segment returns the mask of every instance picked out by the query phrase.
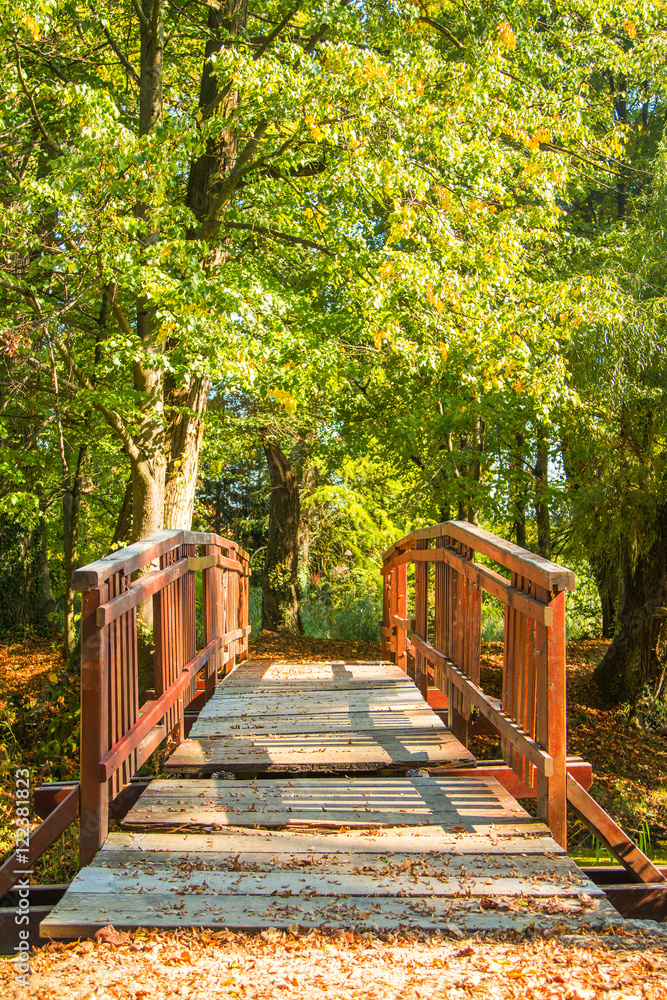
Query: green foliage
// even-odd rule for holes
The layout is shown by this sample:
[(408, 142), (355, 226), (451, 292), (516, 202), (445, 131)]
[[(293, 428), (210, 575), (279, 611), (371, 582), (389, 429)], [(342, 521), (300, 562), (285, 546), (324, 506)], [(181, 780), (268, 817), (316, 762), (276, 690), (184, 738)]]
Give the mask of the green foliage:
[(305, 635), (338, 640), (378, 641), (379, 637), (378, 627), (382, 614), (382, 594), (380, 582), (377, 575), (356, 567), (341, 566), (335, 568), (327, 577), (320, 580), (319, 586), (311, 585), (307, 591), (302, 609), (302, 617)]

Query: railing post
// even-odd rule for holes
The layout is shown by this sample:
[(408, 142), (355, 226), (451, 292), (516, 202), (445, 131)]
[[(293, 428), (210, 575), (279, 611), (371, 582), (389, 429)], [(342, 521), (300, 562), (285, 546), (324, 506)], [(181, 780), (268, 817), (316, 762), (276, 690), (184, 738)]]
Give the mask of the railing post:
[(89, 864), (102, 845), (108, 833), (108, 810), (109, 798), (107, 781), (99, 781), (98, 764), (109, 749), (109, 688), (106, 628), (97, 626), (96, 614), (98, 607), (107, 600), (108, 583), (82, 594), (81, 637), (81, 725), (80, 748), (80, 818), (79, 867)]
[(554, 773), (548, 780), (548, 817), (546, 821), (555, 840), (566, 850), (567, 844), (567, 794), (566, 747), (566, 591), (562, 590), (555, 595), (549, 604), (553, 614), (553, 624), (548, 627), (548, 731), (546, 749), (553, 759)]
[[(247, 555), (244, 564), (245, 570), (243, 594), (244, 592), (243, 617), (243, 626), (247, 628), (250, 624), (249, 617), (249, 599), (250, 577), (250, 562)], [(244, 636), (244, 659), (247, 659), (249, 650), (249, 632)]]
[[(232, 613), (233, 604), (232, 599), (232, 592), (233, 584), (231, 579), (233, 575), (231, 570), (225, 569), (223, 573), (222, 586), (222, 596), (221, 607), (225, 610), (223, 611), (224, 619), (223, 632), (228, 632), (233, 630), (234, 626), (234, 617)], [(226, 676), (233, 668), (235, 664), (235, 651), (236, 647), (235, 642), (231, 642), (224, 648), (223, 676)], [(223, 554), (229, 556), (229, 550), (223, 550)]]
[[(429, 563), (425, 561), (417, 561), (415, 565), (415, 620), (416, 626), (415, 631), (416, 635), (427, 641), (428, 637), (428, 591)], [(424, 699), (428, 700), (428, 665), (422, 653), (418, 651), (415, 660), (415, 683)], [(416, 544), (416, 550), (429, 549), (429, 539), (417, 539)]]
[[(383, 577), (383, 607), (382, 624), (387, 629), (391, 626), (390, 615), (391, 572), (386, 572)], [(388, 635), (382, 634), (382, 660), (388, 660), (390, 651), (390, 639)]]
[[(215, 636), (221, 635), (220, 618), (220, 567), (215, 566), (202, 570), (202, 596), (204, 608), (204, 643), (205, 647)], [(205, 693), (206, 701), (210, 698), (213, 693), (218, 682), (218, 668), (222, 653), (218, 650), (211, 657), (206, 668)], [(219, 549), (214, 544), (204, 545), (204, 556), (217, 555)]]
[[(407, 564), (405, 563), (396, 568), (395, 573), (395, 587), (396, 595), (395, 600), (397, 617), (407, 619)], [(396, 664), (403, 672), (407, 672), (407, 633), (405, 629), (397, 626), (396, 633)]]

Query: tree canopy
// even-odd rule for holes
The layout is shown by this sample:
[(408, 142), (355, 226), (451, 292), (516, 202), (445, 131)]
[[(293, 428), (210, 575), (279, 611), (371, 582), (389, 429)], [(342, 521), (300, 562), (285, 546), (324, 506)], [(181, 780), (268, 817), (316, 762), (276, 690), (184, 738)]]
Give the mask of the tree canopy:
[[(76, 562), (164, 527), (198, 525), (236, 532), (255, 552), (256, 573), (264, 575), (265, 627), (299, 627), (300, 606), (309, 590), (330, 609), (344, 585), (377, 600), (377, 553), (410, 527), (455, 516), (483, 522), (542, 552), (568, 555), (597, 587), (602, 629), (617, 637), (598, 675), (609, 692), (622, 699), (662, 685), (667, 597), (664, 394), (665, 13), (660, 3), (568, 0), (564, 4), (329, 0), (191, 2), (116, 0), (101, 11), (87, 0), (44, 0), (25, 9), (7, 1), (0, 9), (2, 44), (1, 271), (0, 535), (6, 578), (24, 596), (5, 612), (4, 627), (64, 625), (66, 650), (72, 649), (76, 611), (68, 579)], [(292, 537), (271, 529), (288, 519)]]

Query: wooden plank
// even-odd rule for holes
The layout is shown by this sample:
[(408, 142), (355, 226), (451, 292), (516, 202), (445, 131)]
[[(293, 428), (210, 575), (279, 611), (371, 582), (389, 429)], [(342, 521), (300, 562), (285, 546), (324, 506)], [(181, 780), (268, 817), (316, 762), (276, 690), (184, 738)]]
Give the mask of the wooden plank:
[(210, 854), (250, 854), (302, 853), (383, 855), (402, 853), (412, 856), (431, 853), (453, 856), (485, 855), (494, 862), (516, 855), (555, 857), (566, 854), (548, 833), (510, 832), (497, 831), (487, 836), (447, 830), (441, 827), (430, 826), (423, 828), (375, 828), (364, 834), (356, 830), (332, 832), (316, 832), (306, 829), (275, 832), (230, 827), (214, 833), (139, 833), (126, 831), (110, 834), (102, 847), (99, 858), (108, 850), (173, 852), (182, 854), (190, 852), (205, 859)]
[(286, 928), (296, 923), (301, 927), (392, 929), (410, 927), (420, 930), (456, 927), (463, 934), (488, 931), (558, 930), (577, 930), (583, 923), (592, 928), (623, 922), (606, 900), (573, 897), (551, 898), (524, 898), (512, 905), (508, 902), (501, 913), (493, 903), (481, 909), (478, 897), (401, 898), (356, 897), (349, 899), (333, 896), (287, 898), (264, 896), (234, 896), (166, 893), (138, 894), (109, 894), (101, 908), (99, 893), (67, 893), (41, 924), (41, 934), (74, 938), (86, 935), (109, 923), (118, 929), (137, 927), (177, 928), (190, 926), (250, 930), (267, 927)]
[(366, 865), (357, 872), (337, 869), (330, 873), (322, 866), (309, 865), (306, 873), (302, 867), (253, 871), (216, 869), (194, 870), (189, 866), (132, 864), (130, 859), (130, 868), (88, 867), (75, 878), (69, 890), (71, 896), (83, 893), (116, 894), (155, 893), (177, 893), (181, 895), (278, 896), (282, 898), (319, 896), (372, 897), (447, 897), (451, 898), (499, 896), (550, 897), (580, 897), (582, 893), (604, 899), (604, 892), (583, 876), (572, 881), (535, 874), (526, 878), (494, 874), (493, 878), (468, 871), (456, 878), (441, 870), (431, 874), (428, 862), (407, 864), (410, 874), (402, 874), (395, 863), (373, 867)]
[(217, 697), (221, 699), (231, 696), (236, 697), (244, 694), (249, 697), (255, 694), (280, 692), (297, 696), (308, 692), (327, 691), (343, 691), (370, 690), (409, 691), (414, 687), (403, 674), (402, 678), (343, 680), (327, 679), (297, 680), (291, 682), (280, 680), (275, 681), (260, 679), (254, 681), (250, 680), (243, 684), (221, 684)]
[(665, 883), (667, 879), (591, 796), (581, 787), (573, 776), (567, 774), (567, 801), (581, 820), (621, 864), (629, 871), (635, 874), (642, 883)]
[[(451, 679), (458, 688), (462, 690), (484, 717), (488, 719), (502, 736), (512, 741), (514, 745), (519, 747), (541, 772), (548, 775), (552, 769), (552, 762), (549, 754), (544, 751), (505, 714), (497, 709), (490, 698), (459, 671), (454, 666), (450, 661), (427, 643), (423, 643), (418, 637), (413, 636), (413, 644), (420, 643), (429, 659)], [(444, 688), (444, 683), (441, 679), (438, 687)]]
[(256, 736), (250, 739), (240, 734), (238, 738), (190, 738), (182, 743), (165, 764), (166, 768), (176, 770), (190, 769), (211, 771), (221, 768), (231, 771), (257, 770), (262, 772), (274, 770), (289, 770), (306, 766), (314, 770), (331, 769), (369, 770), (387, 767), (414, 768), (430, 764), (472, 765), (475, 758), (446, 730), (436, 731), (394, 730), (375, 733), (338, 734)]
[(424, 708), (424, 701), (412, 684), (411, 689), (397, 693), (391, 690), (372, 689), (355, 691), (307, 692), (298, 698), (292, 693), (278, 692), (271, 694), (260, 693), (246, 698), (223, 698), (218, 696), (220, 687), (202, 711), (199, 719), (215, 717), (250, 717), (265, 714), (294, 715), (308, 714), (314, 712), (326, 712), (329, 708), (331, 713), (362, 711), (367, 712), (398, 712), (413, 708)]
[(441, 730), (445, 728), (440, 718), (432, 710), (415, 707), (404, 711), (378, 712), (357, 711), (322, 713), (305, 713), (287, 716), (266, 714), (259, 714), (255, 716), (198, 718), (195, 736), (221, 736), (237, 734), (241, 731), (247, 735), (268, 734), (347, 732), (371, 732), (381, 729), (408, 728)]
[(532, 825), (531, 817), (497, 782), (415, 777), (411, 778), (365, 781), (344, 779), (263, 781), (259, 786), (254, 782), (209, 780), (154, 780), (125, 819), (126, 825), (209, 825), (213, 823), (240, 826), (279, 826), (308, 823), (320, 826), (417, 825), (452, 825), (473, 833), (478, 825), (517, 823), (524, 821)]
[(248, 676), (258, 672), (262, 677), (266, 674), (287, 679), (293, 676), (308, 675), (318, 677), (325, 674), (330, 674), (334, 668), (337, 672), (344, 670), (346, 676), (352, 679), (356, 676), (369, 675), (373, 677), (383, 675), (400, 680), (400, 672), (391, 661), (373, 660), (355, 660), (341, 659), (321, 660), (314, 662), (302, 662), (280, 659), (250, 659), (235, 667), (229, 678)]
[[(182, 850), (183, 838), (181, 834), (156, 833), (149, 836), (159, 839), (161, 846), (158, 850), (138, 850), (134, 838), (125, 849), (117, 840), (124, 834), (112, 834), (109, 841), (92, 862), (88, 870), (95, 868), (122, 870), (126, 872), (158, 868), (186, 874), (194, 868), (199, 871), (272, 872), (324, 871), (328, 874), (353, 874), (366, 873), (380, 875), (408, 873), (415, 878), (422, 876), (441, 879), (518, 879), (538, 885), (555, 885), (566, 891), (569, 886), (587, 891), (591, 883), (598, 884), (596, 872), (580, 870), (573, 861), (564, 854), (520, 853), (450, 853), (446, 851), (431, 851), (422, 855), (403, 851), (385, 852), (378, 845), (371, 851), (330, 853), (305, 849), (305, 835), (312, 841), (313, 831), (292, 836), (291, 832), (271, 833), (264, 831), (261, 836), (283, 844), (287, 841), (296, 849), (292, 851), (246, 850)], [(252, 845), (257, 834), (246, 831), (244, 842)], [(185, 838), (197, 837), (201, 841), (202, 835), (187, 834)], [(132, 833), (132, 838), (146, 836)], [(167, 849), (170, 842), (174, 850)]]

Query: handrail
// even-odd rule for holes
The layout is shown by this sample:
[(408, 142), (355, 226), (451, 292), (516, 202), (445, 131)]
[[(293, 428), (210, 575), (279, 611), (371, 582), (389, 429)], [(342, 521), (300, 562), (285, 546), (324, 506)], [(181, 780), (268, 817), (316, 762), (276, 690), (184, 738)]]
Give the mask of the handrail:
[[(168, 529), (74, 571), (71, 584), (82, 593), (81, 640), (81, 742), (80, 865), (89, 864), (108, 833), (109, 808), (152, 752), (168, 738), (173, 746), (184, 738), (184, 709), (195, 700), (206, 701), (225, 672), (247, 657), (249, 627), (249, 555), (237, 543), (212, 533)], [(144, 602), (152, 601), (154, 695), (140, 707), (137, 608)], [(203, 648), (197, 649), (196, 573), (202, 573), (202, 606)], [(144, 573), (135, 580), (131, 577), (144, 568)]]
[[(503, 757), (524, 784), (536, 790), (538, 814), (547, 824), (557, 842), (566, 847), (566, 752), (565, 601), (567, 591), (575, 588), (574, 572), (465, 521), (451, 521), (411, 532), (393, 544), (383, 555), (383, 654), (408, 671), (408, 658), (414, 661), (415, 682), (426, 698), (430, 681), (448, 696), (448, 724), (457, 737), (467, 744), (468, 723), (473, 712), (483, 715), (500, 735)], [(502, 700), (499, 704), (482, 690), (480, 680), (482, 590), (505, 602), (505, 615)], [(407, 565), (414, 565), (415, 614), (407, 614)], [(511, 572), (510, 580), (495, 570), (474, 562), (475, 552), (485, 556)], [(433, 564), (435, 591), (432, 626), (429, 620), (429, 573)]]

